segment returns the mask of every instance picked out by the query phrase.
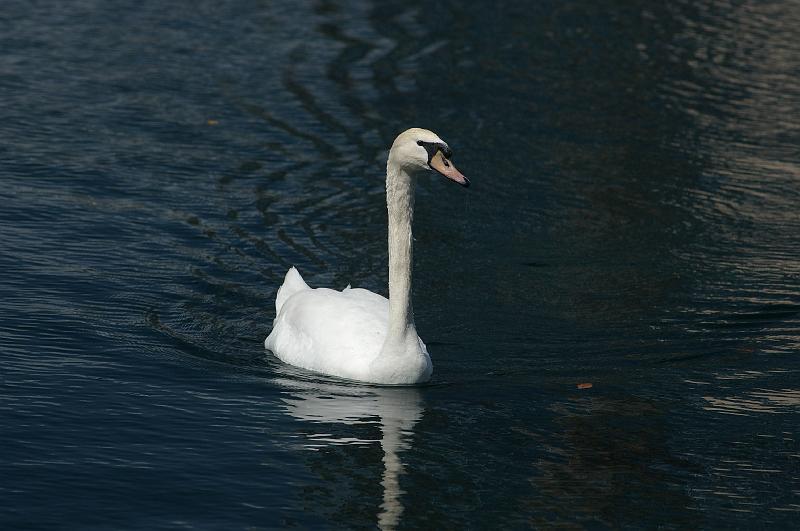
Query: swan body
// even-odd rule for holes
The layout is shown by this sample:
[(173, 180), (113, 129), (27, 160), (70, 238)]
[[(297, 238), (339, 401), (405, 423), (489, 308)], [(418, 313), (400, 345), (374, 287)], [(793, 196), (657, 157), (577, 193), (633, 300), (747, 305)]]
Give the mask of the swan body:
[(432, 364), (425, 346), (413, 330), (408, 340), (418, 342), (411, 345), (409, 356), (401, 356), (389, 364), (374, 363), (384, 345), (389, 327), (389, 299), (363, 288), (346, 288), (341, 291), (325, 288), (313, 289), (307, 286), (297, 270), (293, 266), (288, 272), (276, 300), (277, 315), (272, 330), (264, 345), (286, 363), (317, 372), (355, 380), (383, 383), (415, 383), (428, 380), (432, 372)]
[(295, 268), (290, 268), (276, 296), (276, 315), (272, 331), (265, 341), (265, 346), (284, 362), (312, 371), (349, 379), (381, 384), (413, 384), (428, 381), (432, 374), (432, 363), (425, 345), (416, 333), (411, 302), (412, 227), (415, 177), (424, 170), (434, 170), (466, 187), (470, 182), (452, 165), (450, 148), (439, 137), (430, 131), (414, 128), (401, 133), (394, 142), (387, 161), (387, 201), (389, 228), (389, 299), (364, 289), (348, 287), (341, 291), (324, 288), (311, 289)]

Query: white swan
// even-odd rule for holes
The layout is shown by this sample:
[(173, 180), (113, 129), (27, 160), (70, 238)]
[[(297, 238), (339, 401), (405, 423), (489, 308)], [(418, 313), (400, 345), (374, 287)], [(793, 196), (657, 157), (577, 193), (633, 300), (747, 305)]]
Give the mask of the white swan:
[(416, 332), (411, 301), (412, 231), (415, 176), (422, 171), (432, 169), (463, 186), (468, 186), (469, 182), (456, 168), (450, 160), (452, 154), (448, 145), (432, 132), (424, 129), (412, 128), (400, 134), (395, 140), (388, 155), (386, 180), (388, 219), (389, 272), (389, 299), (361, 288), (347, 288), (341, 291), (324, 288), (311, 289), (294, 267), (290, 268), (276, 296), (276, 315), (272, 331), (265, 341), (265, 346), (284, 362), (316, 372), (349, 379), (381, 384), (412, 384), (428, 381), (432, 373), (432, 364), (426, 348)]

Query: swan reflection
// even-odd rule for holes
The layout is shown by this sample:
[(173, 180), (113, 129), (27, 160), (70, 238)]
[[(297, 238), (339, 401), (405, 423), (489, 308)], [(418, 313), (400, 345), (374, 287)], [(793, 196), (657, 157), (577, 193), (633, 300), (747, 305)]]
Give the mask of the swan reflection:
[[(399, 453), (410, 448), (412, 428), (421, 417), (424, 410), (420, 393), (415, 387), (373, 387), (279, 379), (278, 383), (288, 391), (286, 396), (281, 399), (287, 413), (294, 418), (305, 422), (308, 427), (320, 427), (307, 434), (304, 448), (315, 450), (333, 445), (368, 445), (380, 443), (383, 453), (383, 466), (382, 479), (383, 499), (377, 523), (381, 529), (393, 529), (397, 527), (403, 511), (399, 478), (404, 469)], [(366, 425), (380, 426), (381, 439), (358, 437), (363, 431), (354, 429), (343, 436), (339, 429), (336, 436), (328, 429), (332, 424), (349, 426)]]

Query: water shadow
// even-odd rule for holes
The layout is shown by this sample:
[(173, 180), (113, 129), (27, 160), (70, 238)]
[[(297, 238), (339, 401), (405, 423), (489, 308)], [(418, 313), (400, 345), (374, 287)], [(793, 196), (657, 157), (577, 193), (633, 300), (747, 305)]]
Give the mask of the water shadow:
[[(284, 378), (279, 378), (274, 381), (287, 392), (281, 400), (286, 413), (303, 424), (304, 435), (301, 445), (305, 450), (318, 451), (332, 447), (370, 447), (379, 443), (383, 453), (381, 478), (382, 500), (377, 517), (379, 529), (395, 529), (398, 525), (404, 509), (402, 502), (403, 491), (398, 480), (405, 470), (399, 454), (411, 447), (412, 429), (422, 416), (424, 409), (421, 393), (414, 387), (374, 387), (328, 381), (306, 381)], [(369, 497), (368, 493), (358, 488), (364, 484), (359, 481), (353, 481), (351, 487), (359, 490), (359, 498)], [(373, 430), (377, 427), (381, 435), (376, 438)]]

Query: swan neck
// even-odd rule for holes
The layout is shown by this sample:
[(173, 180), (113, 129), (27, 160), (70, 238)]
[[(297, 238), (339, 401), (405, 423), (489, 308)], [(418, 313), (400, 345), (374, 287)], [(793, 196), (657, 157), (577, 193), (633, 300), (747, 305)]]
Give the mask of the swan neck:
[(412, 228), (414, 204), (414, 180), (410, 174), (401, 168), (394, 165), (390, 156), (387, 166), (387, 181), (388, 239), (389, 269), (389, 327), (387, 340), (402, 340), (410, 331), (415, 332), (411, 296), (413, 248)]

